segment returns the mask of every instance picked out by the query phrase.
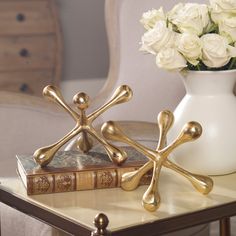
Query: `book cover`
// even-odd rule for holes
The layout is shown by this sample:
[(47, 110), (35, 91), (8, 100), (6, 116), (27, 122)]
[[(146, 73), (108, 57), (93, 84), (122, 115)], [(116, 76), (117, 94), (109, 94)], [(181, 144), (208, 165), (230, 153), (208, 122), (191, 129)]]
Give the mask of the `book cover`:
[[(27, 195), (53, 193), (74, 191), (94, 189), (120, 187), (121, 175), (127, 172), (135, 170), (140, 167), (148, 161), (146, 157), (130, 147), (122, 147), (127, 153), (128, 157), (126, 161), (122, 166), (118, 166), (111, 162), (109, 158), (103, 149), (95, 149), (86, 154), (76, 151), (59, 151), (48, 166), (43, 168), (36, 164), (32, 155), (17, 155), (17, 170), (27, 190)], [(147, 174), (142, 179), (141, 184), (150, 184), (151, 174)]]

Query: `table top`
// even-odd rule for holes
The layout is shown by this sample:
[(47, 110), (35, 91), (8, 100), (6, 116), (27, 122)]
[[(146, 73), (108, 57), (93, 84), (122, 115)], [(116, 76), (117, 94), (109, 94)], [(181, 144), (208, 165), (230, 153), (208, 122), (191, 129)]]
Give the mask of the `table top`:
[[(136, 230), (135, 235), (141, 235), (145, 232), (150, 232), (155, 229), (159, 233), (169, 232), (191, 226), (216, 220), (222, 217), (236, 215), (236, 173), (223, 176), (217, 176), (213, 177), (214, 187), (211, 193), (205, 196), (196, 191), (186, 179), (170, 170), (163, 168), (160, 178), (159, 190), (161, 197), (161, 204), (159, 209), (153, 213), (148, 212), (142, 207), (141, 202), (142, 196), (148, 186), (142, 186), (134, 191), (127, 192), (118, 188), (83, 191), (27, 196), (26, 191), (21, 181), (18, 177), (6, 178), (0, 178), (0, 201), (1, 201), (26, 213), (32, 215), (57, 227), (61, 227), (61, 219), (65, 222), (70, 223), (64, 229), (71, 233), (82, 229), (81, 235), (90, 235), (90, 232), (94, 230), (93, 220), (96, 215), (101, 212), (107, 215), (109, 219), (109, 224), (107, 228), (114, 235), (129, 235)], [(50, 216), (56, 216), (53, 222)], [(40, 209), (48, 214), (41, 214)], [(30, 211), (29, 205), (33, 207)]]

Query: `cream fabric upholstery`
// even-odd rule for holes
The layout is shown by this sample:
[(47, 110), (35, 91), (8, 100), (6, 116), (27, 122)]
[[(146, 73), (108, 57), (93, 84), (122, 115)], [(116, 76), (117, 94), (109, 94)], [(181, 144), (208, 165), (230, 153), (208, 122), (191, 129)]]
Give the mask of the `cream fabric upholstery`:
[[(66, 114), (62, 110), (56, 109), (56, 106), (41, 99), (29, 96), (22, 96), (13, 93), (1, 92), (0, 95), (0, 130), (1, 156), (5, 158), (1, 158), (0, 172), (1, 176), (5, 175), (9, 176), (16, 175), (16, 166), (15, 155), (21, 153), (31, 153), (36, 149), (42, 146), (55, 142), (69, 131), (74, 125), (73, 120)], [(5, 100), (9, 98), (9, 102)]]
[(1, 235), (12, 236), (67, 236), (69, 235), (65, 233), (49, 226), (37, 220), (22, 213), (3, 204), (1, 204), (1, 211), (5, 214), (1, 214), (1, 218), (2, 230)]
[[(130, 86), (134, 93), (132, 100), (125, 104), (121, 104), (113, 109), (108, 110), (102, 117), (103, 121), (111, 120), (126, 121), (133, 121), (156, 122), (156, 118), (159, 112), (164, 109), (168, 109), (173, 111), (185, 93), (182, 82), (176, 73), (169, 73), (158, 68), (155, 64), (155, 58), (151, 55), (145, 55), (139, 51), (141, 36), (145, 32), (139, 21), (143, 12), (153, 8), (158, 8), (162, 5), (166, 11), (170, 9), (180, 0), (169, 0), (160, 2), (156, 0), (106, 0), (106, 22), (107, 26), (110, 51), (110, 69), (107, 82), (98, 96), (96, 102), (101, 103), (109, 99), (114, 91), (119, 85), (126, 84)], [(167, 235), (209, 235), (208, 225), (204, 225)], [(203, 0), (199, 0), (196, 2), (206, 2)], [(187, 2), (188, 0), (182, 1)]]
[(143, 12), (153, 8), (162, 6), (167, 10), (174, 6), (180, 0), (169, 0), (160, 2), (156, 0), (106, 0), (106, 20), (108, 31), (108, 35), (110, 50), (110, 69), (107, 82), (98, 98), (102, 99), (109, 98), (116, 88), (122, 84), (127, 84), (132, 88), (134, 95), (129, 103), (120, 105), (104, 113), (104, 120), (114, 119), (119, 120), (135, 120), (155, 122), (158, 112), (164, 109), (168, 109), (173, 110), (185, 94), (184, 88), (182, 82), (176, 73), (169, 73), (158, 68), (155, 64), (155, 57), (139, 51), (141, 37), (144, 32), (143, 26), (139, 22)]
[[(0, 176), (16, 176), (16, 161), (15, 154), (31, 153), (36, 149), (44, 145), (50, 144), (56, 141), (68, 132), (74, 124), (72, 119), (61, 110), (55, 108), (57, 107), (39, 98), (4, 92), (0, 92), (0, 139), (1, 147), (0, 170)], [(31, 217), (17, 211), (3, 204), (0, 205), (1, 219), (1, 235), (4, 236), (61, 236), (65, 234)]]

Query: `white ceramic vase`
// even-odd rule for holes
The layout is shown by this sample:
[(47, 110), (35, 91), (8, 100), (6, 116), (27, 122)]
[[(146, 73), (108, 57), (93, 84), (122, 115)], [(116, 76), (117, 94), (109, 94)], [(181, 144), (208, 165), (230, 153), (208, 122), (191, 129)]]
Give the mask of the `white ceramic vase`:
[(189, 121), (197, 121), (202, 125), (203, 131), (202, 136), (196, 141), (184, 144), (176, 149), (173, 153), (174, 161), (188, 170), (198, 173), (210, 175), (219, 175), (228, 174), (236, 171), (236, 98), (233, 92), (233, 90), (236, 80), (236, 70), (230, 70), (226, 71), (188, 71), (181, 74), (187, 93), (174, 112), (175, 118), (175, 122), (169, 133), (168, 142), (174, 139), (179, 133), (184, 124)]

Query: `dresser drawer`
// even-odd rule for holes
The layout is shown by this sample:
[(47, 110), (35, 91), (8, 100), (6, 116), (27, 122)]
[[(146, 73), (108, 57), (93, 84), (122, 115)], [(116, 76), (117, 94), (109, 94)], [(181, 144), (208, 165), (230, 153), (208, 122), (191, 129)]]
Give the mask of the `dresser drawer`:
[(62, 49), (62, 44), (60, 24), (55, 0), (0, 0), (0, 90), (19, 92), (27, 93), (42, 96), (42, 89), (49, 84), (58, 84), (61, 77)]
[(54, 22), (51, 6), (49, 2), (47, 1), (0, 1), (0, 35), (36, 34), (49, 33), (55, 32), (55, 20)]
[(41, 71), (36, 71), (16, 72), (8, 72), (0, 73), (0, 89), (6, 91), (19, 92), (41, 96), (42, 96), (42, 91), (45, 86), (49, 84), (54, 84), (52, 71), (48, 70), (39, 70)]
[(40, 36), (28, 36), (4, 37), (0, 37), (0, 72), (5, 71), (9, 71), (35, 69), (39, 69), (52, 68), (55, 66), (56, 46), (55, 40), (56, 40), (55, 35), (42, 35)]

